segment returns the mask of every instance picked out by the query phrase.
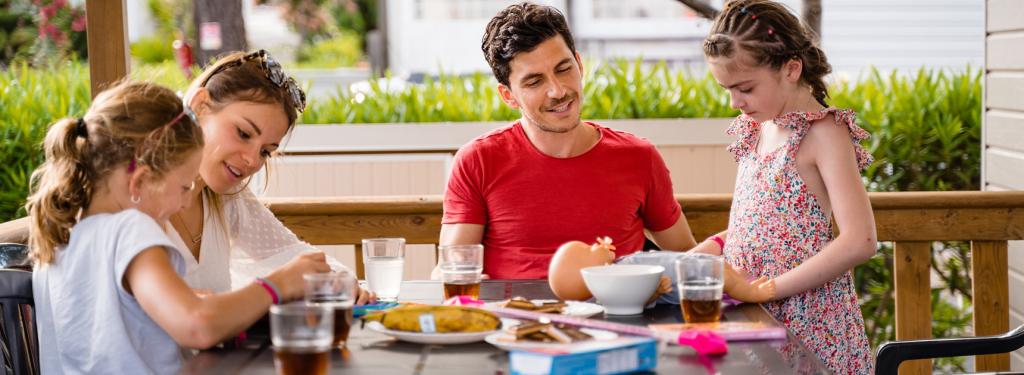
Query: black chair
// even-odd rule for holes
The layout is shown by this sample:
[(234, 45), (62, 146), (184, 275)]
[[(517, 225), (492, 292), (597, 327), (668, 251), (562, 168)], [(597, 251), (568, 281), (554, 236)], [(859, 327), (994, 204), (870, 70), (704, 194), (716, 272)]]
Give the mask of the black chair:
[[(32, 273), (23, 269), (5, 268), (0, 270), (0, 352), (2, 352), (4, 373), (10, 375), (39, 374), (39, 357), (32, 288)], [(11, 244), (0, 244), (0, 259), (5, 267), (26, 267), (18, 253), (28, 254), (25, 245)]]
[(904, 360), (927, 359), (943, 357), (968, 356), (1006, 353), (1014, 351), (1024, 346), (1024, 325), (1002, 335), (977, 337), (913, 340), (883, 343), (878, 349), (876, 357), (876, 374), (881, 375), (897, 374), (898, 367)]

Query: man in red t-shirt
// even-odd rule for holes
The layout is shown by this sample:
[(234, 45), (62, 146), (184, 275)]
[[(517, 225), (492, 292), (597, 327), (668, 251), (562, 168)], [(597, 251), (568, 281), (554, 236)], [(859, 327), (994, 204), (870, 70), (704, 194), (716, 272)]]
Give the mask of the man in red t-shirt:
[(551, 256), (561, 244), (574, 240), (593, 242), (598, 236), (609, 236), (615, 241), (617, 257), (643, 250), (645, 229), (656, 244), (663, 249), (680, 251), (692, 248), (696, 243), (674, 196), (668, 170), (655, 147), (644, 139), (581, 120), (582, 88), (582, 64), (563, 16), (556, 8), (526, 3), (509, 6), (497, 14), (488, 25), (482, 43), (483, 52), (498, 81), (498, 91), (504, 103), (521, 111), (522, 118), (509, 126), (480, 137), (458, 150), (445, 195), (440, 244), (482, 243), (484, 247), (484, 273), (495, 279), (546, 279)]

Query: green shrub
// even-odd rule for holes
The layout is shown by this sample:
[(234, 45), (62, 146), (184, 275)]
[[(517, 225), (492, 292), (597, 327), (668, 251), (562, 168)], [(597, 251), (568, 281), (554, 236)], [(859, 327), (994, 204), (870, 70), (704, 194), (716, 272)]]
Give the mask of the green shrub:
[(49, 123), (56, 119), (83, 114), (89, 103), (88, 81), (82, 78), (88, 76), (88, 70), (80, 64), (68, 64), (49, 69), (30, 69), (23, 63), (0, 73), (0, 124), (0, 195), (0, 221), (5, 221), (25, 215), (21, 209), (27, 192), (28, 181), (32, 171), (43, 159), (39, 146)]
[(325, 68), (346, 67), (353, 66), (357, 63), (363, 60), (362, 43), (361, 39), (353, 32), (340, 32), (335, 36), (321, 40), (309, 45), (304, 45), (299, 49), (297, 58), (299, 67), (306, 68)]
[(144, 64), (157, 64), (166, 61), (172, 61), (174, 58), (172, 45), (172, 41), (162, 37), (152, 36), (142, 38), (131, 44), (131, 56)]
[[(428, 77), (422, 85), (409, 85), (398, 91), (388, 87), (385, 80), (371, 80), (369, 92), (340, 92), (329, 98), (311, 103), (309, 110), (304, 113), (303, 122), (308, 124), (353, 123), (459, 122), (468, 121), (507, 121), (518, 118), (519, 114), (501, 101), (497, 93), (494, 79), (488, 75), (478, 73), (462, 77), (443, 74), (437, 79)], [(603, 64), (584, 64), (592, 67), (585, 72), (584, 99), (581, 117), (588, 119), (659, 118), (699, 118), (736, 116), (738, 112), (730, 108), (728, 98), (711, 76), (694, 77), (670, 70), (663, 63), (646, 68), (638, 61), (633, 62), (621, 60)]]
[[(89, 72), (87, 66), (75, 63), (68, 63), (47, 68), (30, 68), (24, 62), (0, 71), (0, 151), (0, 222), (24, 216), (22, 206), (27, 193), (29, 177), (43, 157), (40, 145), (49, 124), (63, 117), (78, 117), (84, 114), (91, 101), (89, 89)], [(143, 67), (132, 71), (133, 78), (154, 77), (157, 82), (179, 90), (184, 89), (187, 82), (173, 62), (160, 65)]]

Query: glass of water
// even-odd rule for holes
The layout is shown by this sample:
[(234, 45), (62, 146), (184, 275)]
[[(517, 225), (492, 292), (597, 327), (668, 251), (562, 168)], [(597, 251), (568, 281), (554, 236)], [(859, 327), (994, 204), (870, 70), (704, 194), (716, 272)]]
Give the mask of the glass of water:
[(405, 238), (372, 238), (362, 240), (362, 253), (366, 279), (369, 290), (376, 294), (379, 301), (396, 301), (399, 293), (403, 277), (405, 244)]

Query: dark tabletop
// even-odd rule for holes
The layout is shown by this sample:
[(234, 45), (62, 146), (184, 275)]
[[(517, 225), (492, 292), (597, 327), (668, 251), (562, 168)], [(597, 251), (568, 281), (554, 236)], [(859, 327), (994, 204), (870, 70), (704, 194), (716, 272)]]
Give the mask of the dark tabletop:
[[(362, 328), (358, 321), (353, 326), (345, 349), (333, 349), (331, 355), (331, 372), (349, 374), (509, 374), (507, 353), (485, 342), (457, 345), (440, 345), (418, 344), (397, 341), (386, 335)], [(790, 334), (787, 340), (743, 342), (729, 343), (729, 353), (723, 356), (701, 357), (688, 347), (669, 346), (658, 355), (657, 373), (672, 374), (705, 374), (815, 374), (830, 373), (824, 363)], [(182, 374), (274, 374), (273, 352), (265, 328), (254, 327), (245, 342), (200, 352), (185, 363)], [(555, 299), (545, 280), (518, 281), (486, 280), (481, 285), (481, 300), (497, 301), (519, 296), (534, 299)], [(682, 323), (679, 305), (659, 305), (638, 316), (613, 316), (597, 315), (595, 319), (640, 325), (655, 323)], [(440, 303), (442, 299), (442, 287), (439, 281), (405, 281), (398, 299), (404, 302)], [(752, 303), (724, 308), (724, 321), (757, 321), (775, 325), (779, 324), (760, 306)]]

